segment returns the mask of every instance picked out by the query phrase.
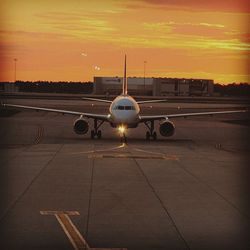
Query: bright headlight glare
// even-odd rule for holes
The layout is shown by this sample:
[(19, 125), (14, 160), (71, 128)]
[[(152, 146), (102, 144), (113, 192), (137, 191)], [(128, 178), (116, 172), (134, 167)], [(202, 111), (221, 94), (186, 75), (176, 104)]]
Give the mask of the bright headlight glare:
[(118, 127), (118, 130), (120, 133), (124, 133), (126, 129), (125, 127), (121, 125), (121, 126)]

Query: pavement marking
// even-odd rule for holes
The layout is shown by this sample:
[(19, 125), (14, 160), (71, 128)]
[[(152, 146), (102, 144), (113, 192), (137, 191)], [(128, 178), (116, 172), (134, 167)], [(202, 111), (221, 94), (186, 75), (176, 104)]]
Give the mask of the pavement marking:
[(137, 148), (130, 148), (133, 150), (146, 153), (158, 155), (165, 156), (165, 154), (157, 152), (150, 151)]
[(92, 155), (88, 155), (88, 158), (115, 158), (132, 159), (149, 159), (158, 160), (156, 159), (163, 160), (177, 160), (178, 162), (179, 158), (175, 155), (171, 155), (157, 156), (144, 155), (140, 155), (122, 154), (103, 154), (94, 154)]
[(78, 250), (82, 249), (84, 250), (89, 249), (89, 247), (87, 243), (84, 239), (80, 233), (74, 225), (67, 214), (64, 214), (60, 213), (62, 214), (57, 214), (55, 215), (58, 221), (62, 227), (64, 231), (68, 237), (70, 241), (74, 247), (74, 249)]
[(60, 214), (75, 215), (79, 215), (81, 214), (77, 211), (60, 211), (48, 210), (46, 211), (40, 211), (40, 214), (43, 215), (51, 215)]
[(80, 215), (79, 212), (75, 211), (40, 211), (40, 214), (43, 215), (54, 215), (58, 221), (65, 233), (69, 239), (75, 250), (85, 250), (89, 249), (89, 247), (87, 243), (84, 239), (71, 220), (70, 221), (69, 215)]
[(123, 143), (120, 145), (115, 147), (97, 150), (92, 150), (80, 152), (75, 152), (70, 154), (89, 154), (88, 157), (89, 158), (93, 159), (96, 158), (122, 158), (126, 159), (130, 158), (135, 159), (149, 159), (158, 160), (156, 159), (165, 160), (179, 160), (179, 157), (175, 155), (166, 155), (162, 153), (154, 152), (136, 148), (131, 147), (133, 148), (130, 149), (144, 153), (148, 154), (146, 155), (131, 155), (130, 153), (128, 154), (98, 154), (99, 152), (103, 152), (112, 151), (124, 148), (129, 146), (125, 143)]
[(55, 216), (57, 220), (73, 246), (75, 250), (127, 250), (127, 248), (90, 248), (89, 246), (81, 234), (73, 223), (69, 217), (69, 215), (79, 215), (81, 214), (77, 211), (57, 211), (49, 210), (47, 211), (40, 211), (41, 216), (42, 215), (51, 215)]
[(38, 129), (36, 137), (33, 143), (34, 144), (36, 145), (40, 143), (43, 137), (44, 132), (44, 128), (41, 126), (39, 126)]
[(123, 143), (120, 145), (115, 147), (103, 149), (97, 150), (92, 150), (88, 151), (78, 152), (71, 153), (72, 155), (77, 154), (88, 154), (92, 153), (101, 152), (111, 151), (123, 148), (127, 145), (124, 143)]

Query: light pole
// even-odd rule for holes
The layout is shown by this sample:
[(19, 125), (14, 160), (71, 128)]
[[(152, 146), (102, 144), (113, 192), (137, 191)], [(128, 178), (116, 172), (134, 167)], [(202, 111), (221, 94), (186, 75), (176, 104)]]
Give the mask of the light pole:
[(16, 68), (17, 58), (14, 58), (14, 84), (16, 81)]
[(144, 95), (146, 95), (146, 88), (145, 79), (145, 75), (146, 63), (148, 62), (144, 61)]
[[(100, 71), (101, 69), (99, 66), (93, 65), (93, 78), (95, 74), (95, 71)], [(97, 74), (97, 76), (98, 76), (98, 75)]]
[(95, 93), (98, 92), (99, 87), (98, 89), (99, 84), (97, 85), (98, 80), (95, 81), (95, 76), (96, 74), (96, 77), (98, 77), (98, 74), (97, 73), (95, 74), (95, 71), (100, 71), (101, 69), (99, 66), (95, 65), (92, 66), (93, 81), (94, 87), (94, 91)]

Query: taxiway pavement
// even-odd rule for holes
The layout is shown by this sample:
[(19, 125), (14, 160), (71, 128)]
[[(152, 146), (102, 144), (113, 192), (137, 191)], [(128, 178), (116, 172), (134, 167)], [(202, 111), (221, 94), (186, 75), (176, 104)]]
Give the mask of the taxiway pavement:
[[(103, 136), (101, 140), (91, 140), (90, 135), (80, 136), (74, 134), (72, 126), (76, 117), (42, 112), (23, 111), (0, 118), (1, 182), (1, 198), (0, 217), (1, 221), (0, 244), (1, 249), (74, 249), (114, 248), (134, 250), (191, 249), (248, 249), (247, 239), (249, 212), (247, 208), (247, 165), (249, 158), (249, 121), (246, 114), (222, 115), (214, 117), (193, 118), (185, 119), (181, 118), (172, 120), (176, 126), (176, 135), (165, 139), (158, 134), (158, 141), (145, 141), (146, 127), (142, 124), (137, 128), (128, 131), (128, 144), (122, 144), (116, 131), (107, 124), (102, 126)], [(80, 111), (102, 113), (107, 112), (107, 106), (80, 101), (44, 100), (10, 100), (14, 103), (28, 104), (61, 108)], [(191, 111), (210, 110), (236, 107), (232, 104), (188, 104), (162, 103), (143, 107), (143, 113), (152, 114), (156, 106), (156, 113), (175, 113)]]

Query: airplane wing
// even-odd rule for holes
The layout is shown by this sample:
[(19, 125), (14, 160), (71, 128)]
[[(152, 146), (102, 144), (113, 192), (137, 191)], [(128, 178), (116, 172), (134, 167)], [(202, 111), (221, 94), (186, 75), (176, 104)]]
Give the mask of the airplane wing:
[(82, 97), (81, 99), (83, 100), (92, 101), (100, 102), (109, 103), (109, 104), (113, 102), (112, 101), (103, 99), (93, 98)]
[(39, 107), (27, 106), (11, 104), (2, 104), (3, 107), (12, 107), (16, 108), (32, 110), (39, 111), (55, 112), (56, 113), (67, 114), (79, 116), (84, 116), (82, 117), (97, 119), (105, 121), (109, 121), (109, 116), (107, 115), (98, 114), (86, 113), (74, 111), (63, 110), (57, 109), (45, 108)]
[[(83, 97), (81, 98), (82, 100), (93, 101), (100, 102), (109, 103), (109, 104), (113, 102), (110, 100), (103, 99), (93, 98)], [(155, 103), (166, 102), (167, 100), (165, 99), (161, 99), (163, 100), (151, 100), (141, 101), (137, 101), (138, 104), (142, 104)]]
[(155, 103), (165, 102), (168, 100), (165, 99), (161, 99), (163, 100), (151, 100), (141, 101), (137, 101), (138, 104), (142, 104)]
[(202, 116), (211, 115), (224, 114), (241, 113), (248, 112), (248, 110), (234, 110), (230, 111), (224, 111), (206, 112), (192, 113), (174, 114), (164, 115), (140, 116), (140, 122), (144, 122), (148, 121), (159, 120), (171, 118), (179, 118), (183, 117), (183, 118), (195, 116)]

